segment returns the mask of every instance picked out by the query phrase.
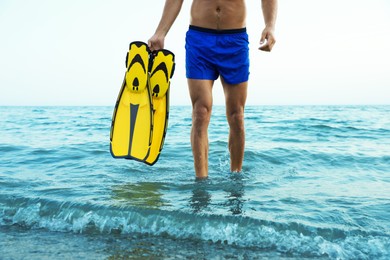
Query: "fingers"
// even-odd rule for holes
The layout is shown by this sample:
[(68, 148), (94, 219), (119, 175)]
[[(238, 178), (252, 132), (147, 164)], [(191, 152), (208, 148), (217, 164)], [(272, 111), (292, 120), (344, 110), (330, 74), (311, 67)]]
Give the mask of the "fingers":
[(265, 42), (267, 37), (267, 32), (266, 34), (265, 29), (262, 33), (260, 41), (260, 45), (264, 45)]
[(150, 50), (152, 50), (152, 46), (153, 46), (151, 39), (149, 39), (147, 43)]
[(265, 44), (263, 43), (264, 44), (259, 47), (259, 50), (270, 52), (272, 49), (275, 43), (275, 41), (274, 40), (270, 41), (272, 40), (267, 40)]
[(151, 51), (156, 51), (164, 48), (164, 39), (161, 39), (156, 36), (152, 36), (148, 41), (148, 46)]
[(151, 51), (155, 51), (156, 50), (155, 46), (157, 45), (153, 43), (152, 39), (149, 39), (148, 42), (148, 46), (150, 50)]
[(271, 50), (268, 44), (265, 44), (261, 46), (260, 45), (259, 50), (263, 51), (270, 52)]

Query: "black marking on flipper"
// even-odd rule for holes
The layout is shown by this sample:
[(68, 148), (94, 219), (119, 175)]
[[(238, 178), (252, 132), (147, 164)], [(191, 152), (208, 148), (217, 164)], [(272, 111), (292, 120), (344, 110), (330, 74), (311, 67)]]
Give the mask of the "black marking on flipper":
[(160, 88), (158, 84), (153, 88), (153, 96), (158, 97), (158, 95), (160, 92)]
[(162, 70), (164, 73), (166, 77), (166, 81), (170, 80), (169, 79), (169, 77), (167, 67), (165, 63), (166, 62), (163, 62), (159, 64), (156, 68), (151, 75), (152, 76), (157, 72), (160, 70)]
[(139, 85), (139, 81), (137, 77), (135, 77), (132, 84), (133, 86), (133, 90), (137, 90), (138, 92)]
[(136, 121), (138, 112), (139, 104), (130, 104), (130, 125), (129, 148), (128, 155), (131, 155), (131, 151), (133, 139), (134, 132), (135, 126)]
[(136, 54), (138, 55), (134, 55), (136, 56), (134, 57), (129, 65), (128, 69), (130, 69), (131, 68), (133, 64), (137, 63), (141, 63), (140, 64), (142, 67), (144, 71), (145, 74), (146, 72), (146, 68), (143, 60), (139, 54)]

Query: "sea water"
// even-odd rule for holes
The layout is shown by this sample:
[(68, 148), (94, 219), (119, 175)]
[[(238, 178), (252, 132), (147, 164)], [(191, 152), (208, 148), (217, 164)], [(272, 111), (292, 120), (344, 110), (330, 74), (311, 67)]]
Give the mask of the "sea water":
[(262, 106), (245, 108), (246, 143), (243, 173), (231, 173), (229, 169), (228, 132), (224, 107), (214, 107), (209, 130), (209, 178), (201, 181), (195, 179), (190, 141), (191, 108), (172, 106), (170, 112), (169, 125), (165, 145), (159, 160), (153, 167), (135, 161), (112, 158), (109, 149), (109, 141), (112, 107), (0, 107), (0, 259), (110, 259), (133, 258), (172, 259), (184, 258), (203, 259), (279, 259), (283, 258), (366, 259), (390, 259), (390, 106)]

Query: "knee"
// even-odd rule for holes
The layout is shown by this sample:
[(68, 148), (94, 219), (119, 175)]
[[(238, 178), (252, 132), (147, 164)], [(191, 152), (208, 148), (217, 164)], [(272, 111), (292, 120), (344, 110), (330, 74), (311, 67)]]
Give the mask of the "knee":
[(233, 131), (237, 131), (239, 132), (244, 131), (244, 111), (245, 110), (242, 109), (238, 110), (232, 111), (227, 114), (228, 120), (228, 122), (231, 130), (232, 129)]
[(203, 105), (198, 105), (193, 107), (193, 123), (199, 126), (201, 126), (208, 125), (211, 115), (211, 107)]

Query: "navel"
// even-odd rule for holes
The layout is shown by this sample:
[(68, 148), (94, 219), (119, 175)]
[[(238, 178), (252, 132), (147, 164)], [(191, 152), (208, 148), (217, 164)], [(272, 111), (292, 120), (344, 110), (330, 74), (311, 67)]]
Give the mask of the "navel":
[(218, 30), (220, 26), (220, 16), (221, 10), (220, 6), (217, 6), (216, 9), (216, 23)]

